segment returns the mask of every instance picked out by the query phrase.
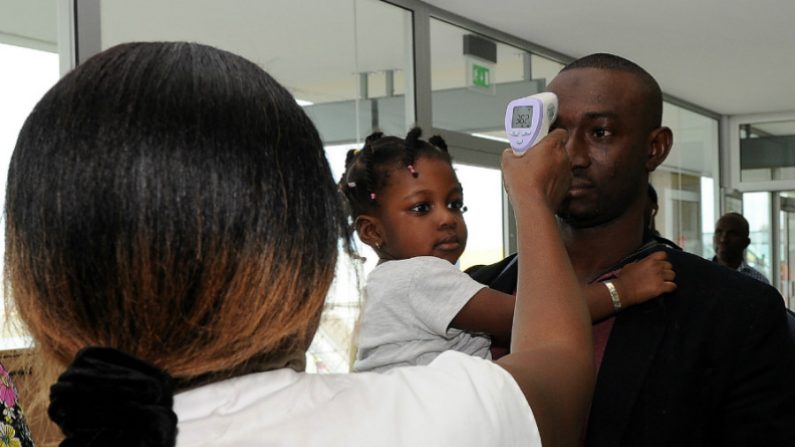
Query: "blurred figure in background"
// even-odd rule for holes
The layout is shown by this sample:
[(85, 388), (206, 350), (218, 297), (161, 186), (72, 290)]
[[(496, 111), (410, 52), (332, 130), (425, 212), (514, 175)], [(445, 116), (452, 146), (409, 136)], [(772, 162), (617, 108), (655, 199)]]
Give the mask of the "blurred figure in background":
[(713, 261), (770, 285), (770, 282), (763, 273), (749, 266), (745, 261), (745, 250), (750, 245), (749, 230), (749, 225), (746, 219), (740, 214), (735, 212), (731, 212), (720, 217), (716, 224), (713, 239), (715, 255)]
[(655, 219), (659, 210), (658, 197), (657, 192), (650, 182), (648, 185), (646, 206), (644, 212), (645, 227), (655, 236), (660, 236), (659, 232), (656, 228)]

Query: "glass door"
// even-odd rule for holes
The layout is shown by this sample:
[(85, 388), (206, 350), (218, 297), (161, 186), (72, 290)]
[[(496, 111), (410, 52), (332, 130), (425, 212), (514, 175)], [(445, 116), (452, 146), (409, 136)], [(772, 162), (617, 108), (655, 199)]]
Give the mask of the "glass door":
[(780, 225), (779, 231), (780, 255), (780, 260), (779, 267), (780, 277), (778, 288), (784, 298), (786, 305), (791, 309), (795, 308), (795, 192), (781, 193), (781, 204), (779, 213)]

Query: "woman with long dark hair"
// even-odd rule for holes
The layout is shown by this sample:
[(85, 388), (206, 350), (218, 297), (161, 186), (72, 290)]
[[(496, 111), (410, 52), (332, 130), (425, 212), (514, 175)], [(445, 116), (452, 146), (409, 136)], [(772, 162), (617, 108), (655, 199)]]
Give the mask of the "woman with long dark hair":
[[(195, 43), (132, 43), (113, 47), (86, 61), (56, 84), (35, 107), (22, 129), (9, 169), (6, 209), (6, 281), (43, 361), (65, 371), (50, 389), (49, 415), (62, 429), (66, 445), (527, 445), (540, 436), (551, 444), (578, 439), (593, 379), (588, 318), (551, 214), (568, 186), (568, 164), (561, 141), (566, 133), (557, 131), (524, 160), (506, 155), (506, 173), (513, 197), (522, 196), (522, 209), (535, 211), (534, 233), (520, 232), (520, 247), (534, 244), (522, 261), (513, 353), (498, 364), (456, 353), (445, 354), (426, 368), (405, 368), (389, 374), (315, 375), (302, 373), (305, 353), (317, 328), (325, 296), (333, 278), (340, 239), (348, 246), (345, 216), (316, 129), (289, 93), (256, 65), (237, 55)], [(515, 181), (513, 172), (529, 169), (534, 181)]]

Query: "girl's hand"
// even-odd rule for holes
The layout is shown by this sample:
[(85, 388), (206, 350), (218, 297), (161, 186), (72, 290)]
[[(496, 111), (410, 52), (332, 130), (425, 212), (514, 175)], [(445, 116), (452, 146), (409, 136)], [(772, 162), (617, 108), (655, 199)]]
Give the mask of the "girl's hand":
[(521, 210), (541, 203), (554, 213), (567, 194), (572, 178), (570, 163), (564, 146), (569, 134), (563, 129), (555, 129), (522, 156), (516, 156), (510, 149), (506, 149), (502, 156), (502, 168), (506, 190), (515, 210)]
[(674, 281), (675, 275), (671, 264), (667, 259), (667, 254), (663, 251), (657, 251), (638, 261), (626, 265), (617, 273), (617, 278), (613, 281), (619, 293), (623, 305), (627, 307), (641, 303), (666, 293), (673, 292), (677, 287)]

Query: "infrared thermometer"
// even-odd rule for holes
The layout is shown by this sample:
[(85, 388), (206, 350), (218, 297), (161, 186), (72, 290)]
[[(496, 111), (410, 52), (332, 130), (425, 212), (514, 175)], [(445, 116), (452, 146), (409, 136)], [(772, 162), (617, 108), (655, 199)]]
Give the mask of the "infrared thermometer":
[(516, 155), (521, 156), (548, 133), (551, 123), (555, 121), (558, 111), (558, 100), (556, 94), (549, 92), (543, 92), (534, 95), (513, 100), (508, 104), (505, 116), (505, 129), (512, 149)]

